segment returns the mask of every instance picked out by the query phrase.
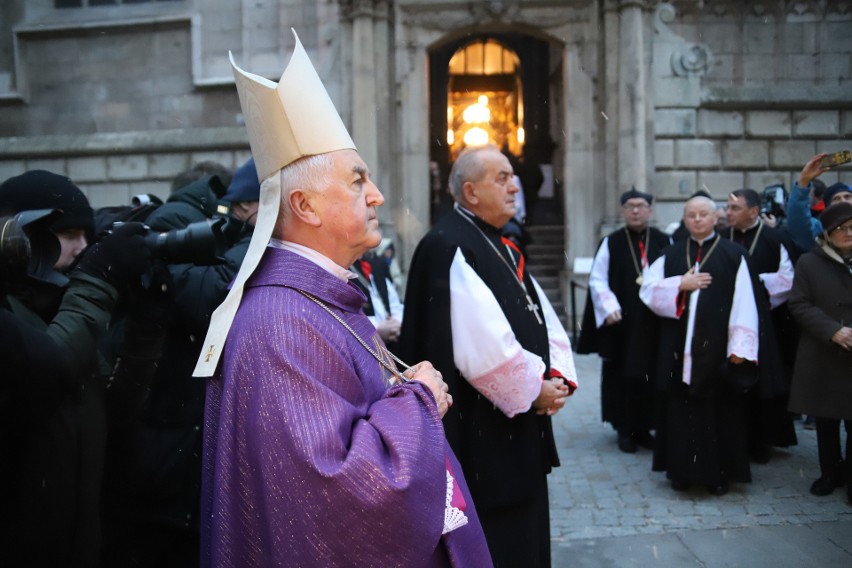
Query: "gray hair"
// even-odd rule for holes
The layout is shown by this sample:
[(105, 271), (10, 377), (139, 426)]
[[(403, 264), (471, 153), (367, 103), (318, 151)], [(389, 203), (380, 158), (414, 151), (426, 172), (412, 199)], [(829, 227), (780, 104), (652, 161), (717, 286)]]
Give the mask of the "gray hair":
[(691, 198), (687, 200), (684, 204), (684, 212), (688, 205), (695, 203), (702, 203), (710, 206), (711, 211), (715, 212), (717, 208), (716, 203), (711, 199), (707, 197), (702, 195), (698, 195)]
[(499, 148), (491, 143), (483, 146), (469, 147), (463, 151), (452, 166), (449, 177), (449, 187), (451, 194), (456, 201), (461, 202), (463, 198), (462, 188), (465, 183), (469, 181), (477, 181), (485, 175), (485, 171), (484, 164), (478, 155), (483, 151), (490, 150), (499, 152)]
[(279, 215), (285, 218), (289, 216), (289, 193), (295, 189), (302, 189), (309, 192), (321, 191), (332, 174), (333, 161), (329, 154), (325, 153), (303, 157), (287, 165), (280, 171), (281, 195), (281, 204), (279, 210)]

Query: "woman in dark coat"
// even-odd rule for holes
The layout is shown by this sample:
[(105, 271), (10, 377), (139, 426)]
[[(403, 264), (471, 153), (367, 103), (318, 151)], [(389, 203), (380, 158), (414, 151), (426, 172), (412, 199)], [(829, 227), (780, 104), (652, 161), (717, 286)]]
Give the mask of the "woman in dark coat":
[[(790, 410), (816, 417), (818, 449), (821, 476), (812, 485), (810, 490), (813, 495), (828, 495), (836, 488), (847, 484), (848, 498), (852, 505), (852, 399), (852, 296), (852, 203), (840, 202), (826, 209), (820, 217), (825, 230), (817, 248), (801, 257), (797, 267), (788, 307), (802, 330), (797, 354), (790, 400)], [(845, 463), (842, 456), (839, 427), (842, 420), (847, 433)]]

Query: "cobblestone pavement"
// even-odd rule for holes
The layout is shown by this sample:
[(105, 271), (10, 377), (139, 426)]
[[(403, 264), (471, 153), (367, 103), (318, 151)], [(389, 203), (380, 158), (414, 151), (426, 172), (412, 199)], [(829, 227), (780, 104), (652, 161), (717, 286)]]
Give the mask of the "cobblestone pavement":
[(551, 534), (554, 550), (570, 545), (573, 540), (640, 535), (663, 535), (674, 532), (800, 525), (839, 522), (845, 538), (852, 544), (852, 509), (847, 502), (844, 488), (827, 497), (816, 497), (809, 494), (810, 483), (819, 475), (815, 431), (803, 429), (801, 421), (796, 424), (799, 445), (786, 449), (774, 449), (769, 464), (752, 466), (752, 484), (732, 484), (729, 494), (720, 497), (710, 496), (702, 486), (683, 492), (673, 492), (663, 472), (651, 472), (651, 451), (640, 448), (636, 454), (624, 454), (617, 449), (615, 431), (600, 419), (600, 363), (597, 355), (574, 355), (581, 387), (565, 408), (554, 419), (554, 428), (562, 465), (549, 476), (551, 519)]

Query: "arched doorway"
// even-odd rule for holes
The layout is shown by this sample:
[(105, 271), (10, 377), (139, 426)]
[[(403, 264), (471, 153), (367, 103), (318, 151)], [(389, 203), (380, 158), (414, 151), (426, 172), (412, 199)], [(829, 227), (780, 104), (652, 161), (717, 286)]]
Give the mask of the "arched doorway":
[[(551, 109), (549, 93), (550, 85), (550, 51), (548, 42), (527, 35), (502, 33), (465, 34), (430, 50), (430, 155), (431, 167), (430, 210), (433, 221), (450, 208), (452, 201), (446, 190), (449, 170), (458, 153), (467, 145), (475, 145), (487, 141), (495, 144), (507, 154), (523, 184), (529, 213), (537, 222), (562, 223), (559, 178), (547, 175), (547, 169), (553, 162), (553, 153), (556, 146), (550, 135)], [(544, 194), (546, 203), (539, 199), (540, 194)]]

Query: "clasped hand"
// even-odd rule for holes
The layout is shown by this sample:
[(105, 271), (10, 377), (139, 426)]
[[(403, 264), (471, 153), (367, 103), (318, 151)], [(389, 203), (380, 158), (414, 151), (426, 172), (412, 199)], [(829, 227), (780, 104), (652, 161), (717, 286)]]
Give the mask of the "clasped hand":
[(541, 415), (553, 416), (563, 408), (567, 398), (570, 394), (570, 389), (561, 378), (551, 378), (543, 381), (539, 396), (532, 402), (532, 407), (536, 409), (536, 414)]
[(439, 415), (442, 419), (451, 405), (452, 407), (452, 397), (448, 392), (448, 386), (443, 380), (442, 375), (429, 361), (424, 361), (413, 366), (402, 375), (413, 381), (417, 381), (422, 383), (430, 389), (436, 401)]

